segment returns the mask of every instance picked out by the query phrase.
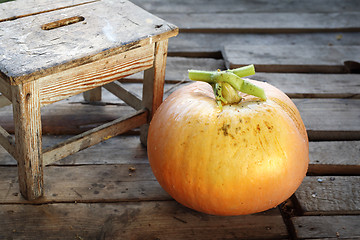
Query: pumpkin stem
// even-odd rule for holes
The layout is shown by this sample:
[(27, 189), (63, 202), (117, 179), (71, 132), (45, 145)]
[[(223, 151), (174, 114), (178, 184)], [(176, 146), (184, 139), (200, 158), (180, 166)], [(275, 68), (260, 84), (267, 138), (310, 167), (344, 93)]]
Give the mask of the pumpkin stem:
[(261, 98), (262, 100), (266, 100), (266, 96), (264, 91), (262, 88), (255, 85), (245, 79), (240, 78), (247, 76), (255, 74), (254, 65), (249, 65), (243, 67), (231, 70), (219, 71), (209, 71), (189, 70), (189, 79), (196, 81), (203, 81), (209, 83), (213, 87), (215, 98), (219, 106), (225, 104), (232, 104), (240, 102), (241, 98), (238, 91)]

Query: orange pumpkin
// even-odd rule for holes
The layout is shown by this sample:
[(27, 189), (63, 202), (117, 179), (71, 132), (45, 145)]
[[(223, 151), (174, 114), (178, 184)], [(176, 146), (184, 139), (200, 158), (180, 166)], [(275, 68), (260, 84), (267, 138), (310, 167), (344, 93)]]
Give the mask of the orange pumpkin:
[(240, 215), (260, 212), (275, 207), (293, 194), (301, 183), (307, 171), (309, 159), (307, 133), (299, 113), (293, 102), (280, 90), (266, 83), (253, 80), (246, 80), (264, 89), (267, 99), (263, 101), (256, 97), (242, 94), (243, 99), (238, 104), (226, 105), (221, 109), (217, 105), (212, 88), (209, 84), (202, 82), (196, 82), (181, 88), (170, 95), (157, 110), (150, 124), (148, 136), (148, 156), (154, 175), (162, 187), (178, 202), (188, 207), (201, 212), (217, 215)]

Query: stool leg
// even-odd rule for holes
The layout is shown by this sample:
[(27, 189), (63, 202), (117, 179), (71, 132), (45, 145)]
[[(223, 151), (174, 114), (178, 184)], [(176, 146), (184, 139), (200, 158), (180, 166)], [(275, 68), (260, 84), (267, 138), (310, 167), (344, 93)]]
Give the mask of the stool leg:
[(42, 136), (39, 91), (35, 80), (24, 84), (12, 87), (12, 92), (13, 112), (15, 128), (15, 139), (16, 157), (18, 164), (18, 172), (20, 191), (26, 200), (33, 200), (43, 195), (43, 175), (42, 152)]
[(144, 72), (143, 91), (143, 97), (142, 101), (143, 107), (149, 110), (150, 112), (148, 120), (148, 123), (141, 126), (141, 130), (140, 137), (141, 143), (146, 146), (147, 142), (147, 136), (149, 124), (153, 115), (162, 102), (163, 98), (164, 86), (165, 77), (166, 61), (167, 57), (168, 39), (155, 43), (155, 53), (153, 67), (149, 69)]
[(102, 95), (102, 91), (101, 87), (98, 87), (87, 91), (83, 93), (84, 100), (88, 102), (94, 102), (101, 101)]

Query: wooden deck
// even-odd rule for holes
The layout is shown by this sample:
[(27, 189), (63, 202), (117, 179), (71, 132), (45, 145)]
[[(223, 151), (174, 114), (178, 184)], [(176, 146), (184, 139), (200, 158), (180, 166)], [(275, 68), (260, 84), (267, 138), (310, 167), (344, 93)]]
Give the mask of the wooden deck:
[[(308, 132), (310, 143), (310, 164), (307, 176), (298, 190), (291, 198), (276, 208), (254, 215), (228, 217), (211, 216), (185, 208), (173, 200), (159, 185), (153, 175), (147, 160), (146, 149), (140, 144), (138, 128), (75, 154), (44, 168), (45, 196), (34, 202), (24, 201), (19, 192), (16, 163), (6, 151), (0, 147), (0, 239), (332, 239), (360, 239), (360, 3), (356, 0), (251, 1), (223, 0), (201, 0), (197, 1), (133, 0), (138, 5), (179, 27), (181, 34), (169, 41), (169, 53), (166, 76), (165, 97), (177, 88), (188, 83), (187, 69), (214, 70), (254, 63), (257, 73), (252, 78), (268, 82), (281, 89), (292, 98), (300, 111)], [(42, 143), (46, 147), (105, 122), (112, 120), (133, 110), (103, 88), (103, 100), (92, 104), (86, 103), (80, 95), (43, 107), (42, 114), (44, 138)], [(142, 95), (141, 73), (119, 80), (124, 85), (137, 94)], [(11, 105), (0, 108), (0, 125), (9, 132), (13, 132)], [(41, 0), (44, 12), (50, 3), (54, 5), (59, 4), (46, 0)], [(0, 3), (0, 18), (11, 17), (11, 13), (2, 12)], [(72, 1), (80, 4), (87, 1)], [(0, 107), (5, 104), (0, 98)]]

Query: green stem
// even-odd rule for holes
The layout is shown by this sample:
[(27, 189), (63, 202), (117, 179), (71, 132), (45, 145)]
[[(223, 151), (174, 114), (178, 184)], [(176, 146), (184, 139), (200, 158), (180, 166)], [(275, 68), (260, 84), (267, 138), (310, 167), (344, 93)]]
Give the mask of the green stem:
[[(245, 79), (240, 78), (255, 74), (255, 70), (253, 65), (249, 65), (247, 66), (231, 70), (221, 71), (209, 71), (189, 70), (189, 79), (196, 81), (202, 81), (207, 82), (212, 85), (217, 102), (219, 103), (219, 101), (224, 104), (230, 104), (239, 102), (241, 99), (238, 95), (237, 91), (256, 96), (263, 100), (266, 100), (266, 96), (264, 91), (262, 88), (255, 85)], [(228, 85), (225, 88), (225, 83), (230, 85), (235, 91), (229, 91)]]
[(254, 65), (249, 65), (247, 66), (241, 67), (236, 69), (230, 70), (232, 72), (238, 76), (241, 77), (246, 77), (252, 75), (256, 74), (255, 73), (255, 70)]
[(241, 92), (258, 97), (263, 100), (266, 100), (267, 98), (263, 88), (259, 87), (248, 81), (244, 80), (244, 82), (240, 90)]
[(214, 73), (215, 72), (205, 71), (194, 70), (190, 70), (188, 71), (189, 77), (190, 79), (196, 81), (202, 81), (210, 83), (216, 83), (211, 81), (212, 76)]
[(218, 83), (220, 82), (224, 82), (228, 83), (234, 88), (239, 91), (240, 91), (241, 87), (243, 84), (244, 80), (233, 73), (229, 71), (224, 71), (220, 72), (217, 72), (213, 73), (211, 80)]

